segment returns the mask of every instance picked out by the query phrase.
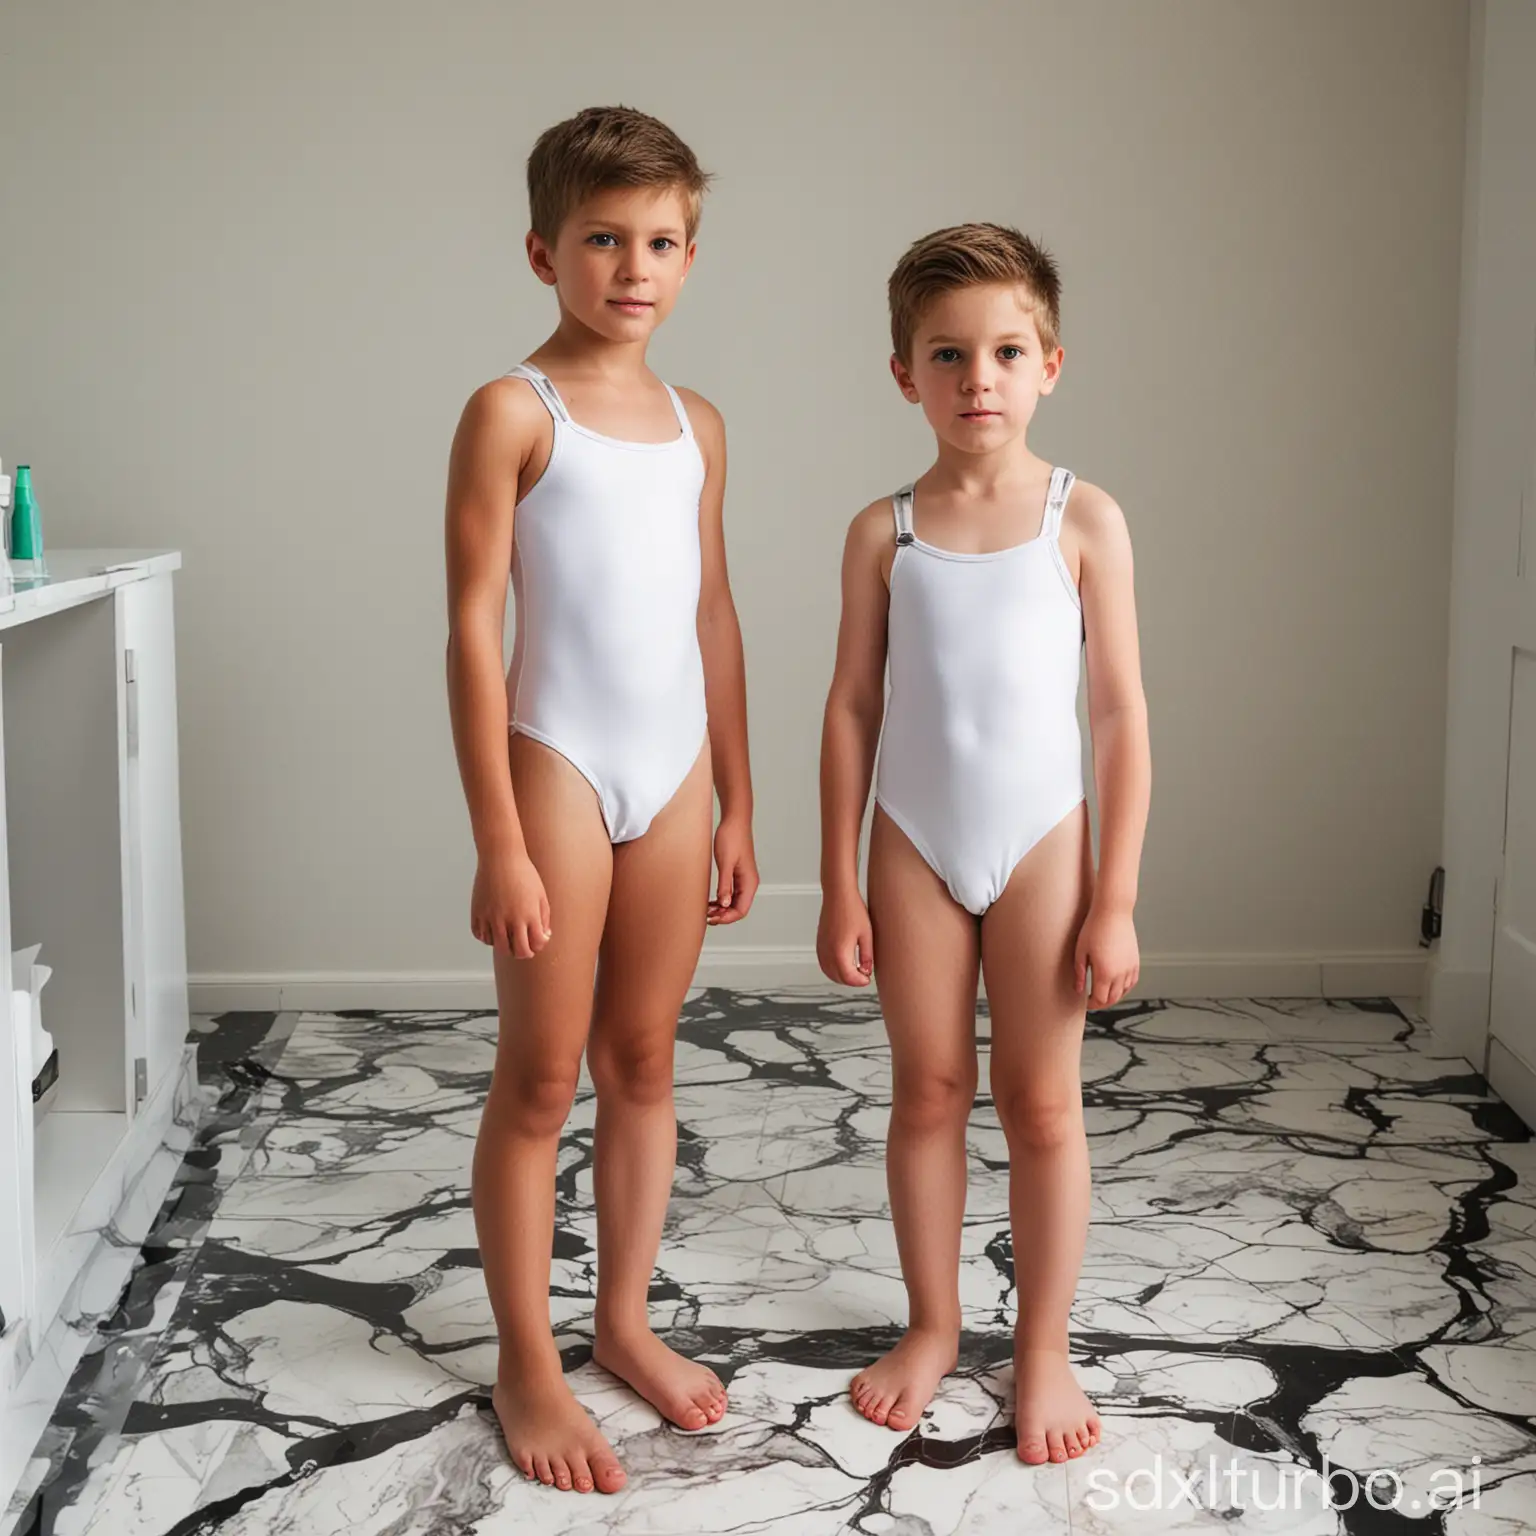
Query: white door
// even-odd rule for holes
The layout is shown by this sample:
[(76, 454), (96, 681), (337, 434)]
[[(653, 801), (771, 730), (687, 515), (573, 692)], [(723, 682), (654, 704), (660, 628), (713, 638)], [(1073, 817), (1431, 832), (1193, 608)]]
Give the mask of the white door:
[(130, 941), (138, 956), (135, 971), (136, 1007), (147, 1064), (143, 1088), (152, 1094), (179, 1062), (189, 1026), (179, 789), (179, 765), (172, 579), (168, 573), (124, 585), (117, 594), (125, 676), (125, 723), (128, 735), (128, 806), (123, 838), (134, 896), (129, 924)]
[(1507, 632), (1512, 646), (1504, 854), (1497, 894), (1487, 1077), (1494, 1088), (1528, 1124), (1536, 1125), (1536, 417), (1527, 422), (1529, 437), (1528, 469), (1522, 498), (1519, 553), (1515, 575), (1510, 587)]

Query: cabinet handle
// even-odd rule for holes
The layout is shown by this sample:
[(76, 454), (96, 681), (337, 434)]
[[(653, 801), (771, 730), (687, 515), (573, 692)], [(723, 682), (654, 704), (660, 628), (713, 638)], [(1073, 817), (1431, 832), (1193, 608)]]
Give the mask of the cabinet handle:
[(137, 759), (139, 754), (139, 719), (138, 686), (136, 675), (136, 659), (134, 651), (130, 649), (125, 652), (127, 753), (130, 759)]

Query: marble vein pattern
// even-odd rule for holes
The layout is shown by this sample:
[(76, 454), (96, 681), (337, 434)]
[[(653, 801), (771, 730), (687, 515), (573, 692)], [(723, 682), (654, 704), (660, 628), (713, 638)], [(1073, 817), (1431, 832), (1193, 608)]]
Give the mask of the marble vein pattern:
[(676, 1050), (679, 1167), (651, 1301), (653, 1323), (674, 1346), (708, 1361), (730, 1388), (731, 1412), (709, 1432), (680, 1433), (590, 1359), (596, 1237), (590, 1176), (594, 1102), (585, 1079), (561, 1147), (551, 1311), (570, 1382), (631, 1473), (621, 1496), (560, 1494), (528, 1483), (510, 1466), (487, 1401), (497, 1355), (469, 1203), (468, 1164), (494, 1052), (495, 1017), (444, 1013), (228, 1016), (199, 1026), (204, 1078), (217, 1093), (116, 1311), (77, 1370), (8, 1518), (21, 1536), (447, 1536), (506, 1533), (942, 1536), (959, 1532), (1413, 1532), (1497, 1536), (1536, 1531), (1536, 1142), (1461, 1059), (1437, 1055), (1411, 1003), (1388, 1000), (1135, 1001), (1091, 1016), (1084, 1049), (1084, 1102), (1094, 1173), (1092, 1224), (1073, 1317), (1073, 1361), (1105, 1424), (1103, 1445), (1067, 1466), (1024, 1467), (1013, 1453), (1009, 1330), (1015, 1314), (1005, 1147), (988, 1089), (985, 1009), (961, 1278), (965, 1325), (960, 1362), (917, 1429), (905, 1436), (865, 1423), (846, 1398), (851, 1375), (898, 1337), (906, 1309), (883, 1182), (891, 1064), (873, 997), (707, 990), (689, 997)]

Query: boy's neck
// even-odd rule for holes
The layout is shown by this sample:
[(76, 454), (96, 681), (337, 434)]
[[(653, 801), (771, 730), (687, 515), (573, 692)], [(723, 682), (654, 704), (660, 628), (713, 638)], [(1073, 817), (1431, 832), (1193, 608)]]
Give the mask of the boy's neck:
[(541, 365), (547, 363), (618, 382), (639, 378), (648, 372), (647, 351), (648, 341), (619, 343), (602, 336), (568, 316), (564, 316), (556, 329), (532, 355)]
[(936, 459), (923, 477), (931, 490), (957, 493), (964, 496), (988, 497), (1001, 490), (1032, 482), (1048, 473), (1052, 466), (1028, 448), (1025, 431), (989, 453), (970, 452), (936, 438)]

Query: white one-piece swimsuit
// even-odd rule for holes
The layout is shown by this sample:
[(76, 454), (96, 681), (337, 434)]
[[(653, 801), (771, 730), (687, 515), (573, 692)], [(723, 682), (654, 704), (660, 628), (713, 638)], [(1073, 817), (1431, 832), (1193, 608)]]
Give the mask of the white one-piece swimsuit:
[(999, 898), (1019, 860), (1085, 798), (1081, 736), (1076, 709), (1084, 631), (1080, 600), (1058, 543), (1062, 517), (1074, 476), (1061, 468), (1053, 470), (1040, 535), (1027, 542), (990, 553), (968, 554), (933, 547), (913, 535), (911, 485), (893, 497), (897, 546), (889, 578), (888, 662), (889, 692), (876, 781), (876, 801), (903, 831), (962, 907), (979, 916)]
[(675, 390), (666, 385), (681, 428), (678, 437), (657, 444), (611, 439), (573, 421), (547, 375), (524, 363), (508, 373), (531, 383), (553, 418), (553, 443), (547, 467), (515, 509), (512, 572), (517, 632), (507, 680), (510, 730), (541, 742), (567, 758), (593, 786), (612, 843), (639, 838), (676, 792), (700, 754), (707, 728), (703, 666), (697, 628), (701, 575), (699, 515), (705, 468), (685, 409)]

